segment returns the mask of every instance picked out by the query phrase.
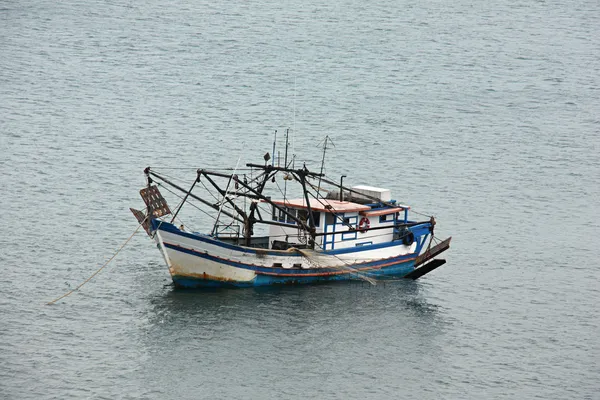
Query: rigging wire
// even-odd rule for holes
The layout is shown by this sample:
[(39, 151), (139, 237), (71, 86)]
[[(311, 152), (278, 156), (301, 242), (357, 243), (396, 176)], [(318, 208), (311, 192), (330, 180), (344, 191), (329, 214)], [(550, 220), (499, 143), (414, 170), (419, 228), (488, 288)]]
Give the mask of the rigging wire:
[[(170, 167), (160, 166), (158, 167), (154, 167), (150, 168), (154, 171), (163, 170), (197, 170), (197, 168), (193, 167)], [(210, 171), (232, 171), (235, 169), (230, 167), (228, 168), (213, 168), (207, 167), (209, 168), (204, 168), (205, 170)], [(238, 171), (249, 171), (252, 169), (249, 167), (245, 168), (238, 168)], [(160, 173), (163, 174), (165, 173)]]
[(219, 204), (220, 202), (220, 201), (212, 192), (201, 180), (200, 182), (201, 184), (207, 192), (208, 193), (214, 198), (217, 203), (215, 204)]
[[(211, 218), (214, 219), (215, 217), (199, 207), (193, 203), (189, 200), (186, 200), (188, 204), (202, 212)], [(158, 182), (154, 182), (175, 196), (181, 199), (183, 199), (183, 197), (171, 190), (166, 186)]]
[(327, 143), (330, 142), (335, 148), (335, 145), (328, 135), (326, 135), (325, 139), (321, 142), (323, 142), (323, 154), (321, 164), (319, 180), (317, 194), (317, 198), (316, 196), (317, 200), (320, 192), (321, 179), (323, 174), (324, 165), (325, 161), (325, 157), (327, 149)]
[(285, 203), (285, 195), (283, 191), (280, 187), (277, 181), (275, 181), (275, 183), (279, 191), (282, 195), (284, 198), (284, 205)]
[[(221, 203), (214, 225), (211, 234), (212, 235), (215, 233), (223, 207), (227, 199), (227, 198), (229, 187), (235, 175), (235, 173), (239, 165), (241, 159), (241, 155), (238, 159), (234, 172), (229, 179), (223, 195), (223, 200), (222, 198)], [(230, 198), (232, 202), (240, 196), (237, 196), (232, 199)], [(237, 176), (236, 179), (238, 179)], [(236, 183), (237, 185), (237, 180)]]
[[(189, 184), (189, 180), (183, 179), (179, 177), (170, 174), (166, 174), (161, 171), (160, 174), (161, 175), (175, 181), (177, 181), (181, 183)], [(155, 171), (153, 170), (153, 172), (157, 172)]]
[[(217, 218), (191, 202), (191, 200), (184, 197), (175, 192), (163, 183), (155, 181), (156, 184), (166, 190), (170, 193), (182, 200), (177, 207), (178, 208), (180, 207), (182, 202), (184, 201), (211, 218), (216, 222), (219, 219)], [(202, 181), (200, 181), (206, 192), (208, 192), (217, 202), (221, 207), (220, 211), (224, 209), (234, 211), (233, 207), (226, 202), (218, 199), (206, 186)], [(251, 177), (250, 181), (247, 182), (248, 185), (256, 181), (262, 177), (266, 174), (266, 172), (262, 172), (255, 177)], [(245, 195), (251, 192), (247, 189), (242, 192), (234, 197), (229, 197), (234, 201), (239, 199), (240, 195)], [(225, 226), (226, 228), (234, 225), (235, 221), (233, 220), (229, 224)], [(179, 218), (176, 219), (183, 225), (183, 221)], [(168, 178), (174, 179), (173, 175)], [(244, 196), (244, 204), (246, 199), (246, 196)], [(254, 169), (249, 169), (252, 171)], [(239, 165), (239, 159), (238, 162)]]

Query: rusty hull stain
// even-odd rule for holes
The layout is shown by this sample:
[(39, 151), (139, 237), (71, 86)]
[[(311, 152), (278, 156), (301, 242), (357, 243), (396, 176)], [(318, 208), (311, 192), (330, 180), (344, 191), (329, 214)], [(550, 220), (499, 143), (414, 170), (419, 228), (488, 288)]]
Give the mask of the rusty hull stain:
[(177, 276), (194, 278), (207, 280), (211, 280), (223, 282), (232, 282), (236, 283), (243, 282), (251, 282), (251, 280), (249, 281), (241, 281), (231, 278), (225, 278), (211, 275), (204, 272), (205, 273), (186, 273), (185, 275), (181, 274), (182, 275), (176, 274)]

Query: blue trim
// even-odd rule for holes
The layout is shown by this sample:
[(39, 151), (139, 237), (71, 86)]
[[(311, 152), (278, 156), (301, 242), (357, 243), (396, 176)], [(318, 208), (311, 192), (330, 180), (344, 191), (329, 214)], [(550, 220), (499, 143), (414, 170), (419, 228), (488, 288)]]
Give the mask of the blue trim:
[[(323, 236), (324, 240), (323, 245), (323, 251), (327, 250), (327, 244), (331, 245), (331, 248), (328, 250), (333, 250), (335, 247), (335, 234), (330, 234), (332, 235), (325, 235)], [(324, 229), (324, 233), (335, 233), (336, 231), (336, 225), (335, 223), (333, 224), (328, 224), (330, 225), (325, 224)], [(330, 232), (328, 232), (327, 227), (331, 227), (334, 229)], [(331, 237), (331, 241), (327, 241), (327, 237)]]
[(390, 242), (377, 244), (365, 245), (358, 248), (354, 247), (335, 250), (323, 251), (323, 254), (340, 254), (365, 251), (390, 247), (403, 245), (401, 241), (393, 241), (395, 242)]
[[(351, 231), (349, 232), (343, 232), (342, 235), (342, 241), (356, 240), (357, 236), (357, 232), (355, 231), (351, 232)], [(346, 237), (349, 236), (351, 237)]]
[(417, 239), (418, 247), (419, 249), (423, 248), (423, 247), (425, 244), (429, 235), (430, 234), (427, 234), (422, 236)]
[(335, 248), (335, 241), (336, 225), (335, 221), (334, 224), (329, 226), (333, 228), (332, 229), (330, 232), (330, 233), (334, 233), (333, 235), (329, 235), (330, 239), (331, 238), (329, 242), (331, 246), (330, 245), (330, 250), (334, 250)]
[[(194, 234), (179, 230), (175, 225), (155, 219), (152, 219), (152, 229), (155, 230), (160, 226), (160, 230), (221, 247), (246, 253), (257, 254), (257, 249), (234, 245), (217, 240), (207, 235), (198, 233)], [(402, 245), (402, 241), (396, 241), (378, 244), (366, 245), (365, 246), (345, 248), (335, 250), (335, 242), (326, 242), (324, 239), (323, 254), (341, 254), (354, 252), (367, 251), (377, 249)], [(410, 228), (417, 240), (422, 236), (430, 233), (430, 223), (425, 223)], [(283, 253), (279, 251), (272, 251), (265, 249), (259, 249), (259, 253), (277, 256), (296, 257), (303, 257), (303, 254), (291, 253)], [(331, 250), (326, 250), (326, 244), (332, 244)], [(415, 250), (419, 253), (421, 245)], [(336, 235), (328, 235), (334, 237)]]
[[(164, 247), (198, 257), (234, 267), (254, 271), (258, 273), (262, 273), (275, 274), (283, 276), (288, 275), (304, 275), (317, 274), (340, 273), (340, 267), (301, 269), (303, 268), (291, 268), (287, 269), (280, 267), (268, 267), (243, 263), (214, 256), (194, 250), (185, 248), (179, 246), (164, 242)], [(412, 253), (395, 257), (368, 262), (349, 265), (350, 267), (359, 269), (366, 268), (376, 268), (379, 266), (392, 263), (397, 264), (402, 263), (413, 262), (417, 255)]]
[[(198, 233), (190, 233), (179, 230), (175, 225), (155, 219), (151, 220), (152, 226), (152, 230), (156, 230), (160, 225), (160, 230), (207, 243), (221, 247), (242, 252), (257, 254), (257, 249), (234, 245), (220, 241), (204, 234)], [(271, 255), (285, 255), (281, 252), (258, 249), (261, 253)], [(301, 254), (290, 253), (285, 256), (302, 257)]]

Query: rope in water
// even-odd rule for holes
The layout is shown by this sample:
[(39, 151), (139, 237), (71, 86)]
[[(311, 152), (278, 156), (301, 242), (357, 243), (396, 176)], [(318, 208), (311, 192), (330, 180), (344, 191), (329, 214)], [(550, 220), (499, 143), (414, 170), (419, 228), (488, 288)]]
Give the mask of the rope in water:
[(87, 283), (95, 276), (105, 268), (119, 253), (123, 249), (139, 230), (143, 226), (143, 221), (131, 235), (117, 250), (110, 258), (108, 261), (107, 261), (96, 271), (88, 278), (80, 284), (80, 285), (59, 297), (45, 304), (51, 305), (66, 297), (70, 295), (74, 292), (78, 290)]

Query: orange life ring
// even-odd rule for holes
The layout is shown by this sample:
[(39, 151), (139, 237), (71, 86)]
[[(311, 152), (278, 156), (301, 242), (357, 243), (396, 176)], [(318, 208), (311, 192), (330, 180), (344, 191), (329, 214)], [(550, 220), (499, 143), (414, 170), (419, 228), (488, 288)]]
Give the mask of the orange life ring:
[(370, 221), (367, 217), (363, 217), (360, 221), (358, 228), (358, 230), (362, 233), (366, 232), (370, 227)]

